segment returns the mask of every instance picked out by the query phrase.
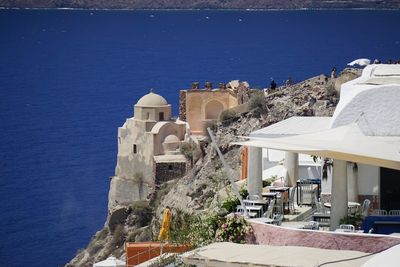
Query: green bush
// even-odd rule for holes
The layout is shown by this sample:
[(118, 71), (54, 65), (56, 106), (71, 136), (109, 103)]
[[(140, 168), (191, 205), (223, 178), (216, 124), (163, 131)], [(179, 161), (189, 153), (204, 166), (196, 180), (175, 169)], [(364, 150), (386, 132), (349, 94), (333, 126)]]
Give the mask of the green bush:
[(197, 145), (193, 142), (186, 142), (180, 145), (180, 151), (186, 158), (191, 163), (191, 167), (193, 166), (194, 162), (193, 163), (195, 155), (198, 153), (198, 149)]
[(343, 217), (345, 218), (340, 219), (339, 223), (342, 224), (350, 224), (355, 226), (355, 228), (357, 228), (361, 227), (363, 219), (362, 218), (361, 214), (356, 214), (354, 215), (350, 215)]
[(145, 200), (138, 200), (140, 201), (136, 201), (131, 205), (132, 213), (135, 215), (137, 215), (137, 222), (140, 228), (141, 227), (147, 225), (148, 225), (152, 217), (153, 213), (153, 211), (149, 204), (149, 202)]
[(267, 112), (268, 108), (267, 108), (265, 95), (263, 90), (255, 90), (257, 91), (252, 91), (249, 101), (249, 111), (250, 109), (253, 113), (255, 117), (260, 117), (262, 113), (263, 114)]
[(227, 110), (222, 111), (219, 117), (219, 120), (222, 122), (230, 122), (234, 120), (234, 119), (238, 117), (238, 113), (235, 111), (231, 109), (227, 109)]
[(240, 205), (240, 202), (238, 198), (236, 197), (232, 197), (224, 200), (222, 204), (222, 208), (223, 208), (229, 212), (235, 212), (238, 205)]
[(250, 225), (245, 218), (232, 213), (228, 215), (224, 218), (220, 220), (218, 229), (216, 231), (215, 239), (219, 242), (227, 242), (242, 243), (242, 244), (246, 243), (246, 238), (247, 234), (251, 233), (252, 229)]
[(211, 128), (210, 129), (212, 132), (216, 132), (218, 128), (217, 122), (215, 121), (206, 121), (203, 126), (204, 133), (205, 133), (208, 138), (209, 138), (209, 137), (208, 133), (207, 128)]

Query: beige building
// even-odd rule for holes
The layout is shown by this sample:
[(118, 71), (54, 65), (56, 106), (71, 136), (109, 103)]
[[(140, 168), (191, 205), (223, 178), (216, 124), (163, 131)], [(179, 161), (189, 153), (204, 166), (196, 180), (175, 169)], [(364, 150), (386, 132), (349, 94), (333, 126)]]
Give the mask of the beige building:
[(232, 81), (227, 84), (220, 84), (219, 88), (212, 89), (212, 83), (206, 83), (205, 89), (199, 89), (198, 84), (193, 82), (192, 89), (182, 90), (180, 92), (180, 104), (179, 115), (180, 119), (189, 123), (190, 127), (191, 133), (195, 135), (204, 135), (204, 124), (208, 121), (214, 121), (218, 119), (222, 111), (235, 107), (247, 101), (248, 86), (247, 82), (241, 83), (238, 81)]
[(145, 199), (150, 192), (151, 193), (155, 185), (185, 175), (187, 168), (187, 162), (185, 157), (180, 153), (179, 148), (180, 144), (184, 141), (186, 132), (186, 123), (182, 122), (176, 122), (171, 120), (171, 105), (160, 95), (151, 92), (141, 98), (134, 107), (134, 117), (127, 119), (123, 126), (118, 128), (118, 155), (114, 178), (112, 177), (109, 196), (109, 208), (111, 209), (117, 205), (130, 205), (134, 200)]

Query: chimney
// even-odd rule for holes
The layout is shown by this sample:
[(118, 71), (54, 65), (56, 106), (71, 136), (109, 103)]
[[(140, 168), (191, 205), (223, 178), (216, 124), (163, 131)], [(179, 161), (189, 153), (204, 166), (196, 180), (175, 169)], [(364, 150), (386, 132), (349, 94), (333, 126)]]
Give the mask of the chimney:
[(219, 83), (218, 89), (219, 88), (221, 90), (225, 90), (226, 88), (226, 87), (225, 83)]
[(192, 82), (191, 90), (192, 89), (199, 89), (199, 82)]
[(206, 82), (205, 85), (205, 89), (207, 90), (211, 90), (212, 88), (212, 83), (210, 82)]

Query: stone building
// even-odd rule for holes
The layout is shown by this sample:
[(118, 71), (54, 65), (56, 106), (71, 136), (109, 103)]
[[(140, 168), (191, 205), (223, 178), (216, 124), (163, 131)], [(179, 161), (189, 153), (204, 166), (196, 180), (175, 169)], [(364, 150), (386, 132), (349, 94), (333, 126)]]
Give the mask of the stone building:
[(180, 119), (189, 123), (190, 127), (191, 133), (195, 135), (204, 135), (204, 124), (209, 121), (214, 121), (218, 119), (222, 111), (235, 107), (248, 101), (248, 92), (249, 86), (247, 82), (240, 82), (236, 80), (230, 82), (226, 85), (220, 84), (218, 88), (212, 90), (212, 85), (210, 82), (206, 82), (204, 89), (199, 89), (199, 83), (193, 83), (191, 89), (183, 90), (180, 91), (180, 102), (179, 115)]
[(179, 146), (184, 141), (186, 133), (186, 123), (171, 120), (171, 105), (161, 96), (155, 93), (151, 92), (139, 100), (134, 107), (134, 117), (127, 119), (123, 126), (118, 128), (118, 155), (115, 175), (111, 180), (109, 196), (109, 210), (118, 205), (130, 205), (134, 200), (144, 199), (150, 194), (156, 185), (169, 180), (183, 176), (186, 172), (187, 168), (187, 159), (179, 152)]

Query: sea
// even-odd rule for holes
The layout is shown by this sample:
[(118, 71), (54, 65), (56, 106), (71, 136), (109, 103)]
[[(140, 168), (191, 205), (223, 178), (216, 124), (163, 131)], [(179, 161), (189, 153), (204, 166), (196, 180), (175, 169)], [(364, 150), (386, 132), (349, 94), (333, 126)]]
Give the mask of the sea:
[(110, 177), (114, 174), (117, 152), (117, 128), (133, 115), (133, 105), (151, 89), (164, 96), (173, 107), (174, 116), (178, 115), (179, 90), (190, 88), (192, 82), (197, 81), (202, 85), (208, 80), (215, 85), (235, 79), (249, 82), (253, 88), (266, 88), (273, 78), (279, 85), (290, 76), (295, 82), (321, 74), (329, 74), (335, 66), (339, 71), (356, 58), (379, 59), (384, 62), (388, 60), (400, 60), (400, 11), (347, 10), (255, 11), (231, 11), (199, 10), (177, 11), (37, 10), (2, 10), (0, 13), (0, 254), (1, 266), (62, 266), (75, 256), (76, 252), (86, 246), (95, 232), (103, 227), (107, 214), (107, 201)]

